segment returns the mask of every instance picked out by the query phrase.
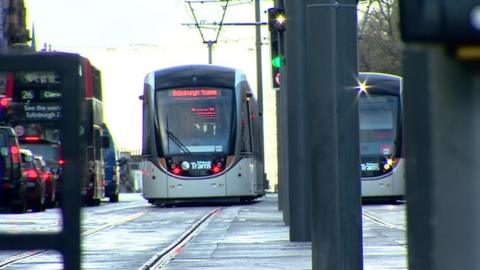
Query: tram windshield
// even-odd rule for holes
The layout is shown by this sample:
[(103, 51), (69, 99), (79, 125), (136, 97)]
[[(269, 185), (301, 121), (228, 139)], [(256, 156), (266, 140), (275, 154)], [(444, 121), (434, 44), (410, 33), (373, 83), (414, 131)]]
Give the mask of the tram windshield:
[(391, 171), (391, 162), (395, 156), (397, 151), (397, 140), (399, 116), (399, 98), (395, 96), (371, 96), (362, 96), (359, 100), (359, 109), (360, 131), (359, 135), (360, 141), (361, 168), (362, 176), (374, 176)]
[(163, 154), (166, 156), (173, 155), (200, 153), (227, 153), (231, 135), (234, 104), (234, 93), (233, 89), (205, 87), (196, 87), (194, 88), (184, 88), (161, 90), (156, 92), (157, 111), (160, 128), (160, 136)]

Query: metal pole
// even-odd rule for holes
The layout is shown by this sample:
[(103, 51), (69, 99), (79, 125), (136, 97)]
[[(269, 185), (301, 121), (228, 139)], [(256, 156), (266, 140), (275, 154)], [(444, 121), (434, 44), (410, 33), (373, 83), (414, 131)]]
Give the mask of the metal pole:
[[(256, 25), (255, 23), (256, 51), (256, 59), (257, 81), (257, 99), (259, 111), (260, 117), (261, 115), (260, 122), (260, 134), (262, 159), (265, 161), (264, 138), (264, 128), (263, 105), (263, 89), (262, 66), (262, 52), (261, 31), (261, 27), (260, 4), (260, 0), (255, 0), (255, 19)], [(267, 179), (265, 171), (265, 167), (264, 167), (263, 175), (264, 179), (263, 183), (266, 184)]]
[(282, 159), (281, 154), (279, 142), (280, 142), (280, 126), (281, 124), (279, 114), (280, 116), (280, 95), (279, 91), (275, 91), (275, 98), (276, 120), (277, 134), (276, 132), (277, 147), (276, 151), (277, 155), (277, 186), (276, 190), (278, 194), (278, 210), (283, 211), (284, 207), (283, 195), (283, 191), (281, 177), (281, 164), (282, 166), (281, 157)]
[[(276, 122), (277, 132), (276, 136), (277, 142), (277, 176), (278, 182), (277, 186), (278, 196), (278, 209), (284, 213), (285, 209), (284, 183), (283, 178), (283, 171), (282, 167), (283, 163), (282, 159), (283, 157), (281, 142), (282, 138), (281, 133), (281, 127), (282, 123), (281, 122), (280, 92), (278, 89), (275, 93), (276, 111)], [(278, 0), (273, 0), (274, 7), (278, 7)]]
[(480, 150), (480, 123), (478, 119), (480, 112), (480, 71), (478, 63), (460, 63), (447, 54), (442, 47), (429, 47), (428, 50), (409, 49), (405, 54), (403, 65), (404, 78), (405, 142), (406, 150), (407, 208), (409, 255), (409, 269), (415, 270), (472, 269), (480, 269), (479, 245), (480, 237), (478, 230), (480, 226), (480, 181), (480, 159), (477, 154)]
[[(63, 116), (60, 122), (60, 137), (62, 144), (62, 152), (63, 156), (67, 161), (64, 166), (64, 179), (71, 179), (75, 181), (65, 181), (62, 193), (62, 205), (63, 227), (62, 234), (65, 252), (63, 253), (64, 265), (64, 269), (81, 269), (81, 208), (82, 198), (80, 193), (82, 182), (86, 181), (86, 160), (85, 151), (86, 147), (85, 135), (78, 130), (86, 124), (81, 118), (83, 95), (80, 78), (76, 77), (65, 78), (64, 86), (66, 91), (62, 95)], [(76, 74), (78, 66), (74, 66), (69, 74)]]
[[(289, 101), (288, 98), (288, 92), (287, 85), (288, 77), (285, 71), (285, 67), (283, 64), (280, 68), (280, 85), (279, 89), (280, 105), (280, 130), (279, 128), (280, 136), (280, 144), (279, 144), (281, 152), (281, 173), (283, 203), (284, 207), (283, 212), (284, 220), (286, 225), (290, 225), (290, 200), (292, 199), (290, 196), (290, 190), (291, 182), (289, 177), (289, 173), (290, 169), (289, 165), (290, 153), (289, 155), (288, 124), (289, 115), (288, 106)], [(283, 52), (283, 35), (279, 35), (279, 50), (281, 55), (283, 55), (282, 50)]]
[(207, 43), (208, 51), (208, 63), (211, 64), (213, 63), (212, 58), (212, 52), (213, 42), (209, 40)]
[(308, 106), (311, 119), (309, 126), (311, 150), (312, 220), (312, 269), (337, 269), (348, 270), (363, 269), (362, 250), (361, 199), (360, 184), (358, 122), (358, 106), (355, 89), (357, 73), (356, 32), (356, 0), (337, 1), (333, 0), (307, 0), (307, 88), (309, 100)]
[[(267, 23), (265, 22), (252, 22), (254, 23), (246, 22), (232, 22), (228, 23), (222, 23), (222, 26), (256, 26), (267, 25)], [(211, 23), (205, 22), (201, 22), (197, 23), (182, 23), (182, 25), (187, 26), (216, 26), (220, 24), (216, 22)]]
[[(282, 142), (283, 142), (282, 127), (283, 126), (282, 121), (282, 112), (281, 101), (282, 103), (280, 88), (275, 92), (276, 106), (277, 135), (277, 167), (278, 189), (278, 194), (279, 210), (282, 211), (284, 223), (288, 225), (288, 218), (285, 213), (288, 211), (288, 196), (284, 193), (286, 193), (285, 173), (284, 164), (285, 164), (283, 160), (284, 156)], [(283, 6), (283, 1), (279, 0), (273, 0), (273, 6), (275, 7)], [(281, 40), (278, 41), (281, 42)]]
[(285, 34), (286, 52), (286, 74), (288, 72), (287, 89), (295, 89), (292, 91), (286, 91), (286, 95), (288, 102), (288, 140), (289, 154), (288, 163), (289, 171), (288, 179), (296, 182), (289, 187), (289, 198), (296, 198), (289, 201), (290, 217), (290, 241), (311, 241), (311, 219), (310, 202), (311, 196), (309, 164), (310, 156), (309, 150), (310, 148), (308, 137), (307, 128), (309, 121), (306, 104), (307, 102), (306, 84), (307, 80), (306, 71), (306, 4), (305, 0), (291, 0), (285, 2), (286, 15), (288, 19), (288, 29)]
[[(289, 171), (288, 162), (289, 158), (288, 135), (288, 108), (287, 83), (288, 79), (285, 70), (285, 65), (283, 62), (280, 68), (280, 74), (279, 101), (278, 108), (279, 106), (279, 115), (277, 116), (280, 120), (279, 131), (279, 142), (277, 146), (280, 152), (280, 162), (279, 183), (281, 180), (282, 194), (283, 218), (286, 225), (290, 225), (290, 207), (289, 203), (290, 199), (289, 192), (290, 185), (289, 178)], [(278, 45), (279, 54), (283, 56), (285, 51), (284, 44), (284, 37), (283, 33), (278, 33)], [(278, 0), (275, 7), (284, 8), (284, 4), (282, 0)]]

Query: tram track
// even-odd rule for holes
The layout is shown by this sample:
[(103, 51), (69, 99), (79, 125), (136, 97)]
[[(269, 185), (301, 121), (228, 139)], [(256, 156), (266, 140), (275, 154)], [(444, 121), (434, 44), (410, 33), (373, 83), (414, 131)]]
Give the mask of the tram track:
[(224, 208), (217, 208), (210, 211), (203, 216), (199, 219), (188, 229), (179, 237), (176, 239), (169, 245), (156, 254), (141, 267), (140, 266), (139, 270), (157, 270), (162, 269), (178, 254), (182, 251), (184, 246), (196, 235), (214, 219)]
[[(144, 215), (146, 213), (143, 211), (123, 217), (117, 218), (98, 227), (85, 231), (81, 234), (81, 238), (83, 239), (113, 227), (121, 225), (132, 221)], [(0, 269), (4, 269), (6, 267), (19, 262), (47, 252), (50, 250), (35, 250), (21, 253), (17, 255), (11, 256), (7, 258), (0, 261)]]
[(389, 222), (378, 217), (372, 214), (367, 212), (368, 211), (363, 211), (362, 213), (363, 217), (378, 225), (391, 229), (407, 232), (406, 226), (402, 225), (398, 225), (390, 223)]

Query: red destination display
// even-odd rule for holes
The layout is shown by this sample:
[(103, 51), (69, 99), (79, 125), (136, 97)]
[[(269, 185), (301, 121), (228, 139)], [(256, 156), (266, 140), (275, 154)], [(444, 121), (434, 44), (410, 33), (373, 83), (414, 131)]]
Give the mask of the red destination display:
[(218, 96), (218, 90), (216, 89), (173, 89), (171, 92), (171, 96), (174, 97), (209, 97)]
[(192, 108), (192, 112), (196, 114), (199, 117), (207, 118), (211, 119), (216, 118), (217, 115), (215, 107), (211, 107), (207, 108)]

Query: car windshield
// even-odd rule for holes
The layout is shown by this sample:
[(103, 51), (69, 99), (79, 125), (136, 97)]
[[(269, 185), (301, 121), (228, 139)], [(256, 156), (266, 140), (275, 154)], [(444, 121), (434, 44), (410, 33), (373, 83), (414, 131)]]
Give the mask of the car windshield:
[(22, 162), (22, 167), (25, 169), (33, 169), (34, 167), (33, 158), (34, 157), (28, 154), (23, 153), (21, 154)]
[(35, 155), (42, 156), (48, 167), (55, 166), (58, 162), (58, 157), (59, 153), (58, 146), (57, 144), (47, 144), (49, 143), (41, 144), (30, 144), (26, 143), (21, 145), (21, 148), (30, 150)]
[(7, 134), (3, 133), (5, 132), (0, 132), (0, 147), (8, 146), (8, 138)]

